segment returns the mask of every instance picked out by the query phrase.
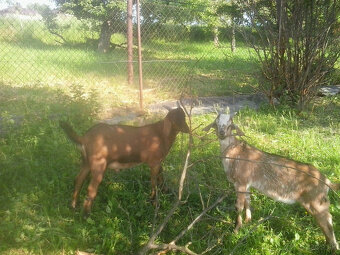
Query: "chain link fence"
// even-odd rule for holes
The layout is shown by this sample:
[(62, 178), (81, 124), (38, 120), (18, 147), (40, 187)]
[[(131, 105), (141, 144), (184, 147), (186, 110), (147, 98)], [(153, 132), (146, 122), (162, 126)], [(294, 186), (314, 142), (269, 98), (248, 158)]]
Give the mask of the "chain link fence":
[[(16, 5), (0, 10), (0, 80), (3, 84), (44, 86), (69, 88), (71, 84), (79, 84), (89, 89), (98, 89), (111, 96), (110, 100), (123, 101), (138, 101), (138, 82), (136, 4), (133, 8), (133, 19), (134, 85), (127, 85), (127, 48), (126, 1), (121, 0), (124, 7), (113, 12), (107, 17), (105, 22), (89, 18), (82, 18), (61, 9), (52, 9), (37, 5), (26, 8)], [(193, 15), (186, 4), (167, 4), (155, 1), (140, 1), (143, 66), (143, 78), (145, 91), (152, 93), (156, 90), (161, 91), (166, 99), (166, 92), (174, 92), (178, 94), (190, 88), (192, 93), (201, 95), (224, 94), (228, 86), (233, 90), (248, 79), (243, 75), (244, 67), (234, 63), (240, 55), (236, 57), (231, 53), (229, 44), (230, 38), (230, 31), (226, 28), (221, 28), (219, 44), (214, 43), (212, 28), (192, 17), (190, 22), (182, 17)], [(103, 45), (105, 25), (110, 38), (107, 46)], [(132, 94), (131, 99), (120, 99), (122, 93), (126, 95)], [(249, 52), (244, 50), (243, 56), (248, 56)], [(150, 102), (158, 101), (151, 97)]]

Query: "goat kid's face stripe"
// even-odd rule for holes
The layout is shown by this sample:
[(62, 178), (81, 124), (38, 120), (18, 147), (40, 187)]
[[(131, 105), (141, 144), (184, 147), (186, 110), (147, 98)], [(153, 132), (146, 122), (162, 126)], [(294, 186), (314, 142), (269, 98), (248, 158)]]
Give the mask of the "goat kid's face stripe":
[(231, 118), (232, 117), (228, 114), (219, 114), (216, 120), (217, 132), (220, 133), (224, 132), (226, 133), (228, 128), (230, 127), (232, 123)]

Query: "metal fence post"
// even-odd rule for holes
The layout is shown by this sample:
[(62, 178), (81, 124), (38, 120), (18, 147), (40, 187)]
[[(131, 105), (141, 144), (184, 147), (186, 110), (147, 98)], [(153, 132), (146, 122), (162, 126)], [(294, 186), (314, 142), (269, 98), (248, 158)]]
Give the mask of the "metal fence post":
[(133, 29), (132, 16), (133, 0), (127, 0), (127, 53), (128, 61), (127, 65), (128, 79), (128, 84), (131, 85), (133, 84)]
[(140, 21), (140, 4), (139, 0), (136, 1), (137, 17), (137, 28), (138, 46), (138, 55), (139, 73), (139, 85), (140, 103), (140, 109), (143, 110), (143, 81), (142, 62), (142, 47), (141, 40)]

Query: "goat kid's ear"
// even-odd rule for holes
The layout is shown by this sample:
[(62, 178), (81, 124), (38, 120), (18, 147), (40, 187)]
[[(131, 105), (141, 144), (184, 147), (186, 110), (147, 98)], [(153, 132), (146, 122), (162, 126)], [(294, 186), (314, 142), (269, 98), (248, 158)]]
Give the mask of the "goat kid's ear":
[(236, 134), (239, 136), (245, 136), (245, 134), (237, 125), (233, 124), (234, 129), (236, 130)]
[(217, 126), (216, 125), (216, 121), (213, 122), (204, 128), (203, 127), (203, 131), (207, 132), (212, 128), (216, 128)]

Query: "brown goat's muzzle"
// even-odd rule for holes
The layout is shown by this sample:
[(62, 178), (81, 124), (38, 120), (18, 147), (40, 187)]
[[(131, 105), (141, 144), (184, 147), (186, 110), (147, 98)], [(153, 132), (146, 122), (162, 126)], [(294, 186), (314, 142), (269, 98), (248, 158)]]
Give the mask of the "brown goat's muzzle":
[(183, 125), (180, 130), (180, 131), (184, 133), (189, 133), (190, 131), (190, 129), (186, 123), (185, 121)]

